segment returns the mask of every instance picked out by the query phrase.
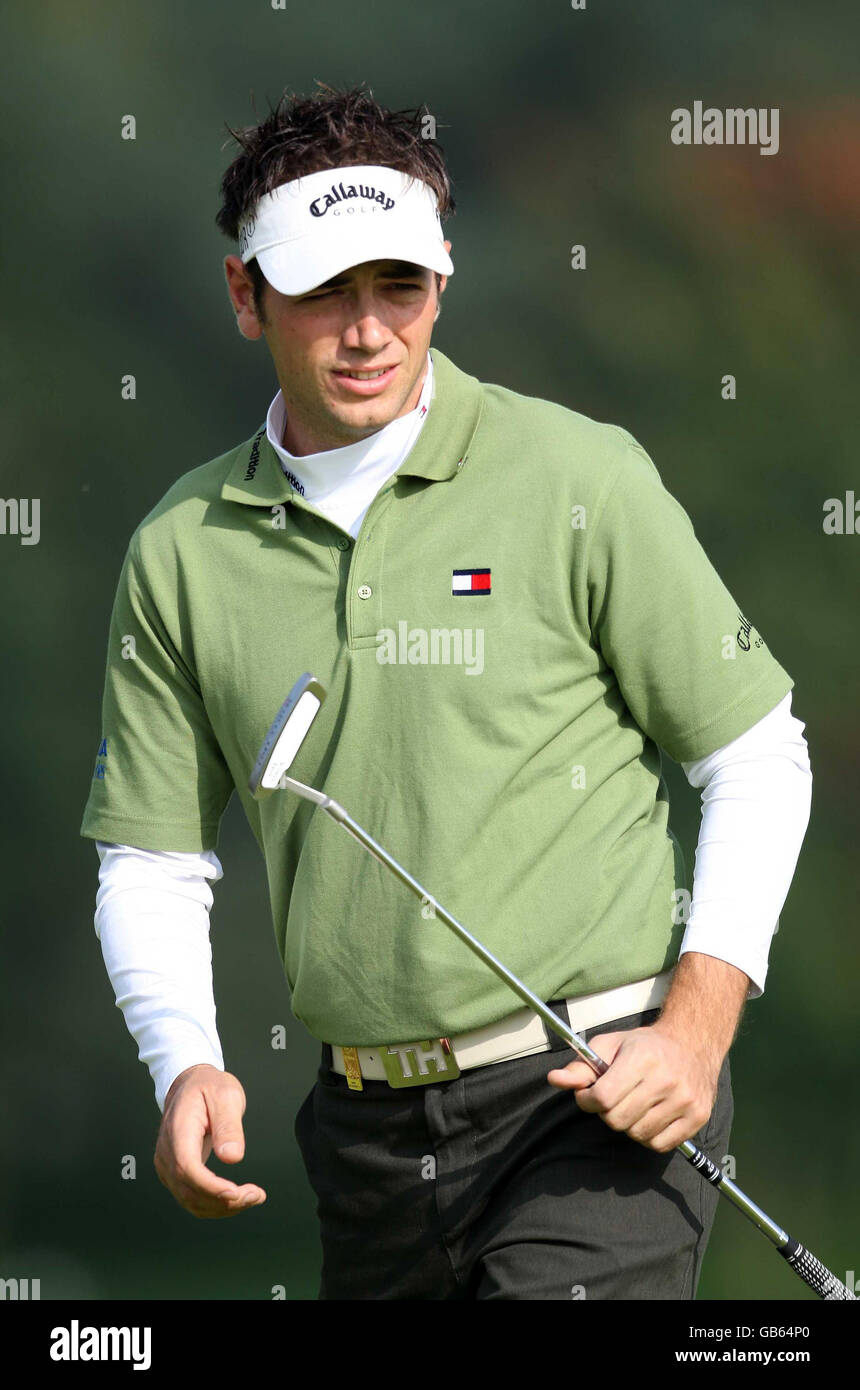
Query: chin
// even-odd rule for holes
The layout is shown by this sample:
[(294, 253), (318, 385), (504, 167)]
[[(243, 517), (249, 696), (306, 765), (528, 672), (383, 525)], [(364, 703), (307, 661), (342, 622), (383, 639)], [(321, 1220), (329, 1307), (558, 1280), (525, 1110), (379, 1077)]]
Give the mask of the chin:
[(358, 428), (382, 428), (396, 418), (398, 407), (394, 404), (385, 404), (378, 403), (371, 406), (357, 404), (353, 412), (342, 422)]

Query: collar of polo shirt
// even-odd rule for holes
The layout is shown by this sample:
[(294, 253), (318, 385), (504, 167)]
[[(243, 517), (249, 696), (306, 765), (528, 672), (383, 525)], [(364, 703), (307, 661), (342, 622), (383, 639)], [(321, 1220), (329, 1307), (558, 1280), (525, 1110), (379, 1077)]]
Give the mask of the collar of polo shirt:
[[(430, 409), (416, 441), (394, 477), (410, 475), (443, 482), (457, 476), (465, 464), (482, 415), (483, 397), (481, 382), (463, 371), (436, 348), (430, 348), (434, 373)], [(306, 505), (296, 496), (267, 437), (265, 423), (254, 437), (239, 446), (221, 489), (223, 500), (270, 507), (292, 499), (298, 505)]]

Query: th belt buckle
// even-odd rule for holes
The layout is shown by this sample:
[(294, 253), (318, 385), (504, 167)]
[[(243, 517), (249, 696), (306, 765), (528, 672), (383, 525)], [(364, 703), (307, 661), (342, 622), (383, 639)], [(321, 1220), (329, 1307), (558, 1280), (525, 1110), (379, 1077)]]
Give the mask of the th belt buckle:
[(388, 1084), (393, 1088), (401, 1088), (426, 1085), (460, 1076), (460, 1068), (455, 1058), (448, 1038), (444, 1037), (403, 1044), (383, 1046), (380, 1050)]

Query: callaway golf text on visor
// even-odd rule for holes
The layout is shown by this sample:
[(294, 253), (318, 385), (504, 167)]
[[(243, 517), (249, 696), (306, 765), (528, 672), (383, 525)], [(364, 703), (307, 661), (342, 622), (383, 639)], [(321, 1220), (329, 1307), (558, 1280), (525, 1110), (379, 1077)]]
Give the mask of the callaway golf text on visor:
[(426, 183), (385, 166), (350, 166), (319, 171), (286, 183), (260, 198), (251, 217), (244, 221), (239, 232), (239, 254), (244, 264), (256, 256), (264, 277), (277, 291), (288, 295), (303, 294), (354, 265), (377, 259), (393, 259), (411, 262), (447, 276), (453, 273), (453, 265), (446, 251), (435, 193)]

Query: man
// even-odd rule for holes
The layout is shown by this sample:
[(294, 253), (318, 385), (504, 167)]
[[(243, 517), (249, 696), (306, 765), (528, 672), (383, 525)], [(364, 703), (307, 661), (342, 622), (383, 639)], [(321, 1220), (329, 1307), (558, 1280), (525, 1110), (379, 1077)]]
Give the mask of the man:
[[(809, 814), (810, 772), (802, 724), (790, 714), (792, 682), (721, 582), (644, 450), (625, 430), (470, 377), (429, 343), (453, 265), (440, 223), (454, 208), (444, 159), (415, 112), (388, 112), (363, 90), (282, 101), (260, 125), (236, 134), (242, 150), (224, 176), (218, 226), (239, 245), (223, 264), (241, 335), (266, 341), (280, 386), (263, 427), (242, 445), (182, 476), (134, 532), (112, 614), (100, 753), (81, 832), (96, 839), (102, 863), (96, 925), (118, 1003), (152, 1073), (163, 1117), (156, 1152), (157, 1174), (187, 1211), (221, 1218), (266, 1200), (261, 1188), (212, 1174), (205, 1159), (241, 1160), (244, 1089), (225, 1068), (215, 1027), (208, 931), (219, 820), (235, 789), (266, 860), (275, 931), (297, 1015), (321, 1044), (320, 1073), (297, 1118), (296, 1134), (319, 1205), (325, 1298), (694, 1298), (717, 1197), (674, 1149), (689, 1136), (719, 1162), (727, 1150), (732, 1107), (728, 1054), (745, 999), (762, 994), (770, 939), (788, 890)], [(612, 1065), (599, 1081), (503, 984), (311, 807), (288, 794), (255, 803), (246, 784), (262, 738), (287, 691), (305, 669), (322, 679), (330, 694), (299, 755), (294, 774), (342, 800), (373, 834)], [(668, 828), (661, 746), (704, 793), (691, 911), (687, 913), (682, 855)]]

